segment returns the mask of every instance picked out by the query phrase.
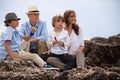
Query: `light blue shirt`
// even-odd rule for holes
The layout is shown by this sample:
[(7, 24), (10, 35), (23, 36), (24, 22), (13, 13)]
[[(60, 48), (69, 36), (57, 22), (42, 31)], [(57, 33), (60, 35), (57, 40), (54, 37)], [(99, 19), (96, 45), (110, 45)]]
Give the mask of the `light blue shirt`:
[(5, 42), (6, 40), (10, 40), (10, 47), (12, 50), (13, 51), (20, 50), (20, 46), (21, 38), (19, 32), (15, 29), (13, 27), (9, 26), (10, 27), (7, 27), (5, 31), (1, 33), (0, 40), (0, 60), (2, 60), (6, 58), (8, 54), (5, 47)]
[[(39, 20), (35, 26), (36, 27), (36, 31), (35, 34), (30, 38), (35, 38), (40, 40), (44, 40), (47, 41), (48, 33), (46, 23), (40, 20)], [(23, 38), (23, 36), (30, 35), (31, 29), (32, 27), (29, 21), (24, 23), (23, 23), (20, 28), (20, 34)]]

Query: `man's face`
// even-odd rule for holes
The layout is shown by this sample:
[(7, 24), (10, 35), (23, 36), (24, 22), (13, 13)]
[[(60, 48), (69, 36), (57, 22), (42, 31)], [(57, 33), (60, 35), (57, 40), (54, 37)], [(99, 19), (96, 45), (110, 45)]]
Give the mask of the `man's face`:
[(34, 22), (37, 23), (39, 19), (39, 14), (28, 14), (28, 15), (30, 22)]

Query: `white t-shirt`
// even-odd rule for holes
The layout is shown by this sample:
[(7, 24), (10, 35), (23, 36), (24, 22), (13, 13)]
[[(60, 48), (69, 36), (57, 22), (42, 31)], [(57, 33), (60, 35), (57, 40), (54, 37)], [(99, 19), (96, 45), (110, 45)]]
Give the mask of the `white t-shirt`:
[[(68, 48), (70, 45), (70, 39), (68, 33), (68, 32), (63, 29), (62, 30), (58, 35), (54, 32), (54, 30), (51, 31), (48, 35), (48, 45), (52, 53), (57, 54), (61, 54), (68, 53)], [(53, 37), (56, 37), (57, 41), (60, 40), (63, 42), (64, 42), (64, 47), (60, 46), (57, 44), (53, 45), (52, 42), (52, 41), (56, 39)]]

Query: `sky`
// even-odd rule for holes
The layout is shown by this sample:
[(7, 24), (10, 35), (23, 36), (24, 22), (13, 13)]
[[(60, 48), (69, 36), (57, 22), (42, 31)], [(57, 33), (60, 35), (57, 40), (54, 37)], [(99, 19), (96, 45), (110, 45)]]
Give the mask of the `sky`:
[(51, 20), (53, 16), (58, 15), (58, 14), (63, 15), (63, 14), (66, 10), (70, 10), (71, 9), (75, 11), (77, 16), (77, 22), (82, 29), (83, 30), (83, 34), (85, 39), (90, 39), (97, 36), (100, 37), (107, 37), (118, 34), (120, 33), (120, 0), (0, 0), (0, 32), (2, 32), (3, 31), (5, 27), (4, 28), (4, 23), (3, 23), (5, 19), (4, 18), (7, 13), (11, 12), (15, 12), (17, 15), (17, 16), (21, 18), (19, 25), (28, 20), (27, 16), (25, 13), (27, 10), (29, 6), (33, 5), (37, 6), (40, 11), (40, 19), (46, 22), (48, 30), (48, 33), (52, 28)]

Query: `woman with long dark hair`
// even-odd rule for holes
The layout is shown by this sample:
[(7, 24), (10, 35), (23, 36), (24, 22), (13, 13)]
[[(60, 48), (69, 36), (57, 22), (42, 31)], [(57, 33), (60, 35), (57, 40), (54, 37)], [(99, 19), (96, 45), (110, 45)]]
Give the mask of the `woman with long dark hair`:
[(64, 12), (65, 27), (63, 28), (66, 28), (64, 29), (68, 31), (71, 43), (71, 48), (70, 46), (69, 52), (71, 55), (76, 56), (77, 69), (78, 68), (84, 68), (84, 55), (83, 51), (84, 47), (84, 41), (82, 31), (82, 29), (78, 26), (76, 18), (76, 14), (74, 10), (68, 10)]

